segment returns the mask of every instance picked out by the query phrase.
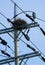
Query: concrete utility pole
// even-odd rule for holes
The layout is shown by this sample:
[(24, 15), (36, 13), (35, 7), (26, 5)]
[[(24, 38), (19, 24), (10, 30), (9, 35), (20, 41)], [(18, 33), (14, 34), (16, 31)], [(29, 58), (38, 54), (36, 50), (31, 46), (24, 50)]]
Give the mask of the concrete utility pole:
[[(15, 51), (14, 56), (17, 57), (18, 55), (18, 46), (17, 39), (18, 31), (17, 29), (16, 31), (14, 27), (14, 48)], [(17, 59), (19, 58), (15, 59), (15, 65), (19, 65), (19, 59)], [(14, 17), (16, 14), (16, 4), (14, 4)], [(14, 21), (16, 19), (15, 17)]]

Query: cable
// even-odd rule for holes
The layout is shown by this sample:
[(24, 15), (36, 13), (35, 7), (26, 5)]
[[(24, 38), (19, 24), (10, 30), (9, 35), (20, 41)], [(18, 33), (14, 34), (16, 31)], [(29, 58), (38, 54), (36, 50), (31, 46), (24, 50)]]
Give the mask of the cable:
[[(32, 11), (23, 11), (19, 13), (12, 18), (11, 19), (11, 20), (17, 16), (21, 14), (26, 12), (30, 12), (35, 13)], [(36, 17), (36, 19), (40, 20), (44, 22), (45, 22), (45, 20), (41, 19)], [(0, 12), (1, 15), (7, 19), (7, 17), (3, 14)], [(27, 13), (26, 16), (28, 16)], [(34, 20), (32, 18), (30, 19)], [(35, 16), (31, 16), (33, 17)], [(22, 10), (22, 9), (21, 8), (21, 10)]]
[(30, 29), (29, 27), (26, 34), (28, 34), (30, 30)]
[(24, 64), (23, 65), (27, 64), (26, 65), (28, 64), (25, 63), (29, 60), (23, 61), (25, 59), (22, 59), (19, 65), (23, 64), (21, 63), (24, 62)]
[(30, 40), (29, 36), (23, 32), (22, 33), (28, 42)]
[[(23, 13), (25, 13), (16, 3), (11, 0), (14, 4), (16, 4), (17, 7), (21, 10), (22, 10)], [(34, 20), (30, 17), (30, 18), (32, 21)], [(39, 20), (41, 20), (40, 18)], [(26, 16), (27, 16), (27, 15), (26, 14)], [(6, 18), (6, 17), (5, 16), (5, 18)]]
[(11, 51), (13, 51), (14, 52), (12, 48), (8, 45), (7, 45), (9, 49), (10, 47)]
[[(42, 54), (41, 56), (38, 57), (45, 62), (45, 56), (31, 40), (30, 41), (37, 49)], [(43, 55), (43, 56), (42, 55)], [(44, 57), (43, 57), (44, 56)]]
[[(9, 19), (1, 13), (1, 15), (5, 17), (7, 20), (13, 24), (13, 21), (12, 23), (10, 19)], [(3, 25), (6, 29), (6, 25), (5, 27), (1, 22), (0, 24)], [(9, 33), (7, 34), (9, 34), (11, 38), (13, 38)], [(26, 37), (24, 38), (27, 38), (27, 34)], [(29, 39), (29, 38), (28, 37), (28, 39)]]
[[(21, 12), (17, 14), (12, 18), (11, 19), (11, 20), (17, 16), (23, 13), (24, 12)], [(34, 12), (32, 11), (23, 11), (26, 12)]]
[(10, 65), (11, 65), (9, 62), (7, 63)]
[[(12, 18), (11, 19), (11, 20), (17, 16), (23, 13), (24, 12), (21, 12), (17, 14)], [(41, 20), (41, 21), (45, 22), (45, 20), (35, 17), (35, 19)], [(33, 14), (33, 11), (23, 11), (26, 12), (32, 12)], [(35, 15), (31, 16), (34, 17), (34, 16)]]
[[(12, 0), (10, 1), (17, 6), (26, 16), (27, 17), (33, 21), (35, 20), (29, 15), (25, 13), (23, 9), (22, 9)], [(34, 11), (33, 14), (34, 15), (35, 15)]]
[(35, 52), (36, 50), (30, 45), (25, 42), (20, 38), (19, 38), (22, 42), (26, 44), (27, 47)]
[(27, 62), (29, 59), (25, 59), (27, 60), (24, 62), (24, 65), (25, 65), (25, 64), (28, 65), (26, 64)]
[[(4, 56), (0, 54), (0, 56), (4, 57), (8, 57), (6, 56)], [(0, 51), (2, 51), (1, 48)]]
[[(1, 12), (1, 16), (2, 15), (6, 18), (8, 17), (5, 17)], [(4, 25), (3, 24), (3, 26), (4, 26)]]
[[(45, 62), (45, 56), (31, 40), (30, 41), (37, 49), (42, 54), (41, 56), (38, 57)], [(42, 55), (43, 55), (43, 56)], [(44, 57), (43, 57), (44, 56)]]
[(40, 29), (44, 36), (45, 36), (45, 31), (39, 26)]
[(23, 58), (19, 64), (20, 65), (22, 64), (23, 60)]
[[(0, 22), (1, 25), (7, 29), (7, 27), (3, 24)], [(13, 38), (11, 34), (10, 34), (6, 31), (11, 38)]]
[(3, 17), (7, 19), (7, 17), (0, 12), (0, 13)]
[(0, 56), (5, 57), (7, 56), (4, 56), (0, 54)]
[[(23, 11), (17, 14), (12, 18), (9, 20), (11, 20), (21, 14), (25, 12), (32, 12), (33, 14), (33, 11), (25, 11), (23, 12)], [(41, 19), (36, 17), (36, 19), (40, 20), (44, 22), (45, 22), (45, 20)], [(7, 19), (7, 17), (3, 14), (0, 12), (1, 15)], [(33, 17), (35, 16), (31, 16), (31, 19), (34, 21), (32, 18)], [(26, 15), (27, 17), (27, 14)]]
[[(27, 30), (27, 33), (26, 31), (25, 29), (24, 34), (26, 32), (26, 36), (29, 32), (30, 28)], [(21, 38), (23, 35), (20, 36), (20, 37)], [(28, 38), (28, 40), (29, 40), (29, 39)]]
[(14, 4), (25, 14), (25, 12), (16, 4), (13, 0), (9, 0)]
[[(17, 14), (12, 18), (9, 20), (11, 20), (19, 15), (23, 13), (24, 12), (21, 12)], [(1, 15), (6, 19), (8, 19), (4, 14), (0, 12)], [(23, 11), (26, 12), (34, 12), (32, 11)]]
[(12, 57), (10, 55), (3, 50), (1, 50), (1, 53), (9, 57)]
[(45, 22), (45, 20), (39, 18), (35, 18), (44, 22)]
[[(24, 30), (24, 34), (26, 31), (27, 30)], [(20, 36), (20, 37), (21, 38), (23, 35)]]
[[(45, 58), (44, 59), (45, 55), (37, 48), (37, 46), (30, 40), (31, 43), (33, 44), (33, 46), (35, 46), (36, 49), (42, 54), (41, 56), (38, 57), (45, 62)], [(22, 40), (22, 39), (20, 39), (24, 43), (27, 45), (27, 43)], [(32, 48), (30, 47), (30, 49), (32, 49), (33, 51), (37, 51), (32, 49), (33, 47)], [(42, 55), (44, 55), (42, 56)], [(44, 57), (43, 56), (44, 56)]]
[[(17, 6), (26, 16), (27, 17), (33, 21), (35, 20), (29, 15), (25, 13), (23, 9), (22, 9), (12, 0), (10, 1)], [(34, 11), (33, 14), (34, 15), (35, 15)]]
[(38, 48), (30, 39), (30, 42), (34, 45), (37, 50), (39, 50), (40, 53), (45, 57), (45, 56)]
[(11, 51), (13, 51), (14, 52), (8, 44), (7, 46), (7, 42), (3, 39), (0, 37), (1, 42), (0, 43), (6, 46), (6, 50), (7, 48), (7, 47), (11, 49)]

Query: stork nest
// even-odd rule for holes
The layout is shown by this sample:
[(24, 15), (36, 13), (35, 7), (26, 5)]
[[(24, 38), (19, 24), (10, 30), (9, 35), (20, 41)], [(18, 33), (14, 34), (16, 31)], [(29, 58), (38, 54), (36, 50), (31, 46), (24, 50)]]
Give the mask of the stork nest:
[[(24, 20), (19, 18), (19, 19), (14, 20), (13, 22), (13, 26), (17, 28), (22, 25), (24, 25), (28, 23)], [(21, 30), (21, 28), (18, 29)]]

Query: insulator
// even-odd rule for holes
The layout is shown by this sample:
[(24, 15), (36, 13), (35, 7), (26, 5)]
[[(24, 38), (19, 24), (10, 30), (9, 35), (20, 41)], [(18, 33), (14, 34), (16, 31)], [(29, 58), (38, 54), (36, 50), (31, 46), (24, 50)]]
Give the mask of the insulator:
[(1, 42), (3, 45), (7, 45), (7, 42), (0, 37)]
[(28, 44), (27, 43), (27, 47), (33, 50), (34, 51), (36, 51), (33, 47)]
[(7, 44), (8, 48), (10, 48), (9, 44), (8, 46)]
[(32, 14), (33, 19), (37, 18), (36, 17), (36, 13), (34, 11)]
[(11, 21), (8, 17), (7, 20), (7, 21), (11, 23)]
[(13, 25), (15, 24), (9, 19), (6, 20), (9, 22)]
[(30, 40), (29, 36), (23, 32), (22, 33), (27, 40), (28, 42)]
[(26, 14), (27, 17), (33, 21), (35, 20), (30, 16), (31, 15)]
[(42, 30), (43, 35), (45, 35), (45, 31), (40, 27), (41, 32)]
[(11, 57), (9, 54), (2, 50), (1, 49), (1, 53), (8, 56), (9, 57)]
[(42, 55), (41, 57), (44, 62), (45, 62), (45, 59)]
[(28, 34), (30, 30), (30, 28), (28, 29), (26, 34)]

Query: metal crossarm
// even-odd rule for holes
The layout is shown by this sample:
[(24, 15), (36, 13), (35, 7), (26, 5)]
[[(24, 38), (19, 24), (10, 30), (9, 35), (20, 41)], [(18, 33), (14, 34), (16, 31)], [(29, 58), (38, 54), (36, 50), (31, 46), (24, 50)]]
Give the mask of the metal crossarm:
[(19, 28), (16, 29), (20, 29), (18, 30), (23, 29), (21, 30), (31, 28), (39, 26), (40, 25), (36, 23), (38, 22), (33, 22), (35, 23), (25, 24), (17, 27)]
[(13, 31), (13, 27), (9, 28), (3, 29), (0, 30), (0, 34), (9, 33), (7, 32), (12, 32)]
[[(38, 25), (36, 21), (35, 23), (28, 24), (19, 26), (18, 27), (14, 27), (16, 30), (20, 29), (24, 30), (23, 29), (31, 28), (39, 26), (39, 23)], [(10, 28), (8, 28), (0, 30), (0, 34), (2, 34), (14, 31), (13, 27)]]
[(14, 62), (18, 57), (20, 60), (30, 58), (42, 55), (37, 51), (35, 52), (34, 52), (22, 55), (16, 57), (12, 57), (7, 59), (0, 60), (0, 65), (3, 64), (4, 64), (12, 62)]

